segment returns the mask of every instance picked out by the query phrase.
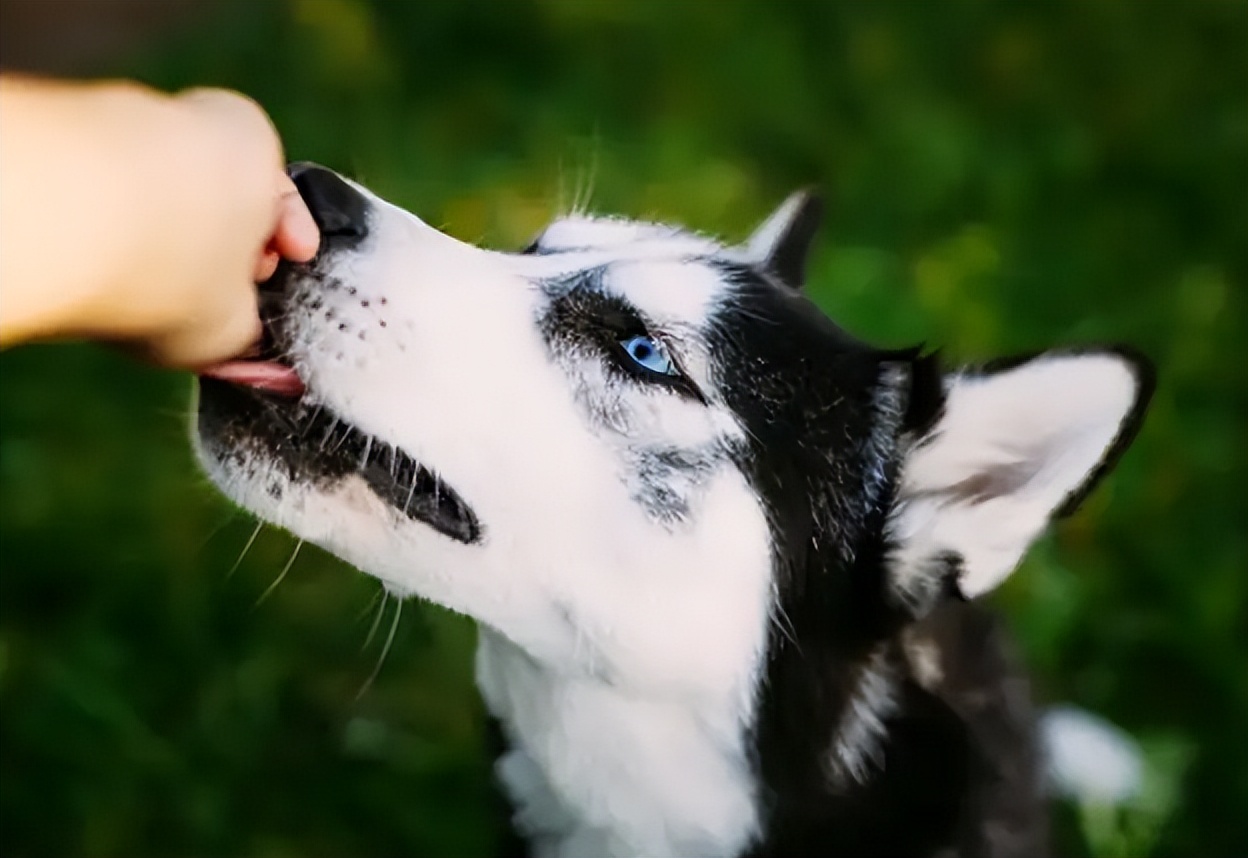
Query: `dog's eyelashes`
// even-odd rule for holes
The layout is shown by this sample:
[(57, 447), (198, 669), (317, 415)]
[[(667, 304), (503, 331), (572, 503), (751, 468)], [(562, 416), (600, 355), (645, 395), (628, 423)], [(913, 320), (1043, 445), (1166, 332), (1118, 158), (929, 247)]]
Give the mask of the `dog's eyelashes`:
[(602, 309), (598, 321), (602, 328), (624, 339), (649, 336), (646, 325), (638, 315), (630, 308), (623, 306), (609, 306)]

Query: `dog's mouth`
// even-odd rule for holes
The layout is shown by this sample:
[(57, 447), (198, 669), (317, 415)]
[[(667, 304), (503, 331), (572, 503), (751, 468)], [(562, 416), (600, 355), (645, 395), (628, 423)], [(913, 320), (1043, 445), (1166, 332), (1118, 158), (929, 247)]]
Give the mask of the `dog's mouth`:
[(200, 372), (199, 432), (227, 450), (259, 446), (295, 479), (330, 484), (357, 474), (381, 500), (409, 519), (422, 522), (451, 539), (468, 544), (480, 541), (482, 530), (474, 511), (439, 475), (396, 446), (359, 429), (324, 406), (309, 401), (307, 385), (290, 362), (282, 337), (280, 296), (261, 292), (261, 316), (264, 327), (263, 339), (252, 355), (213, 366)]
[[(262, 286), (259, 293), (260, 314), (262, 325), (262, 340), (250, 354), (204, 368), (200, 372), (201, 376), (285, 397), (297, 397), (306, 392), (306, 386), (279, 346), (276, 324), (281, 315), (281, 292)], [(275, 280), (286, 272), (278, 271)]]
[[(454, 489), (445, 483), (435, 471), (423, 465), (399, 448), (365, 432), (336, 416), (323, 406), (308, 406), (298, 402), (291, 410), (289, 398), (282, 400), (288, 407), (289, 437), (295, 447), (307, 450), (320, 461), (320, 465), (339, 475), (357, 474), (381, 500), (407, 518), (422, 522), (448, 537), (467, 544), (480, 541), (481, 528), (475, 513)], [(259, 393), (263, 397), (274, 400), (273, 394)]]

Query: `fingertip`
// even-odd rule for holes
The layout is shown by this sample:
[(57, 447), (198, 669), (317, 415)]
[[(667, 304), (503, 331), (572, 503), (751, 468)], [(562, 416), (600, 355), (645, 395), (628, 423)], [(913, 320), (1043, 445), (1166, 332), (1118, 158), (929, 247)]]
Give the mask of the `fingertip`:
[(262, 255), (254, 273), (254, 280), (258, 283), (262, 283), (270, 279), (275, 273), (280, 261), (280, 254), (274, 249), (266, 249)]
[(319, 230), (308, 208), (296, 191), (283, 196), (275, 238), (278, 251), (283, 257), (299, 262), (310, 261), (316, 254), (319, 246), (320, 236)]

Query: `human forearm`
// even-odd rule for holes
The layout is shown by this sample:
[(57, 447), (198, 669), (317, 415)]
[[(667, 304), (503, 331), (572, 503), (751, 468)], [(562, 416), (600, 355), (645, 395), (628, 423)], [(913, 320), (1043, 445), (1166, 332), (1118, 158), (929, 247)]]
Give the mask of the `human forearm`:
[(136, 238), (146, 232), (137, 221), (149, 216), (134, 196), (143, 193), (139, 164), (145, 159), (130, 147), (146, 148), (143, 135), (127, 125), (134, 122), (147, 129), (164, 108), (160, 97), (126, 84), (65, 85), (18, 79), (0, 82), (0, 226), (0, 342), (6, 345), (41, 336), (117, 335), (136, 325), (129, 314), (143, 311), (108, 299), (122, 289), (124, 279), (137, 268)]

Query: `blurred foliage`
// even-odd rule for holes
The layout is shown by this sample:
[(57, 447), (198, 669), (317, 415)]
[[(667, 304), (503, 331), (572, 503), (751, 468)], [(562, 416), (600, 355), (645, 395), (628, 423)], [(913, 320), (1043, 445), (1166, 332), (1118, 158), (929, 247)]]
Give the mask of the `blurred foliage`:
[[(1107, 716), (1156, 749), (1152, 810), (1120, 824), (1091, 810), (1060, 812), (1061, 854), (1248, 855), (1248, 570), (1245, 360), (1248, 356), (1248, 7), (1241, 0), (882, 3), (481, 0), (238, 0), (164, 43), (98, 71), (138, 77), (166, 88), (215, 83), (248, 91), (271, 111), (292, 156), (341, 168), (459, 237), (508, 249), (522, 245), (555, 211), (571, 206), (667, 219), (738, 238), (793, 186), (812, 184), (828, 192), (831, 216), (813, 267), (813, 296), (853, 331), (891, 345), (925, 340), (961, 360), (1099, 339), (1133, 342), (1159, 362), (1161, 383), (1145, 430), (1111, 481), (1036, 549), (996, 600), (1011, 617), (1044, 699), (1072, 702)], [(471, 685), (471, 625), (425, 605), (408, 604), (379, 678), (360, 697), (390, 620), (365, 647), (377, 586), (309, 547), (270, 598), (255, 605), (294, 548), (288, 535), (266, 530), (234, 573), (228, 575), (254, 524), (219, 500), (194, 469), (185, 437), (189, 379), (144, 368), (92, 346), (18, 348), (0, 357), (0, 765), (0, 846), (6, 855), (484, 855), (494, 842), (480, 706)]]

